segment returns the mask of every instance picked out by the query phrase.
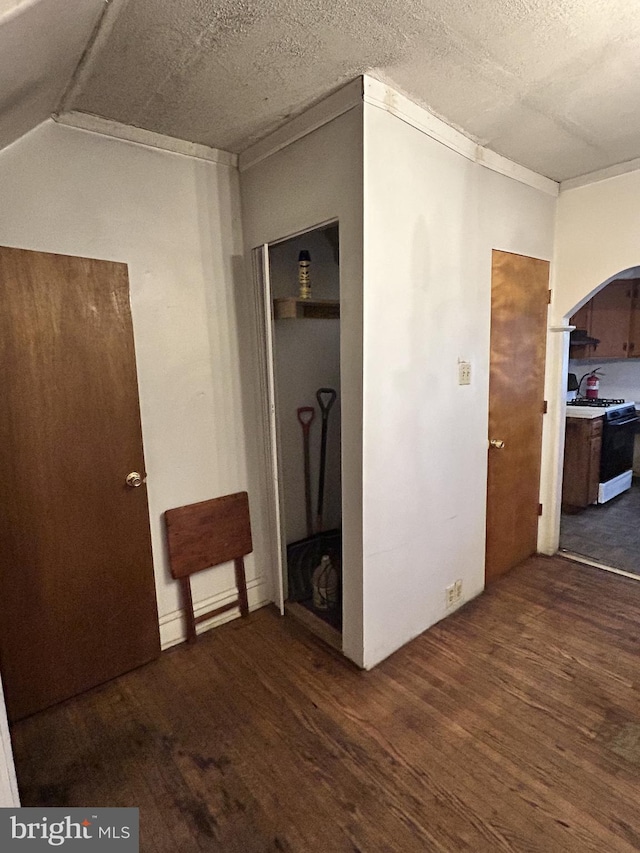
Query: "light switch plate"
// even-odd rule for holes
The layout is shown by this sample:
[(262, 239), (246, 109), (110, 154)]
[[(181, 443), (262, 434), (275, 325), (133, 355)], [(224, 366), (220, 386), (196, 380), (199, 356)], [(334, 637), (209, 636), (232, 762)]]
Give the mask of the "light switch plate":
[(458, 366), (458, 385), (471, 385), (471, 363), (466, 361), (459, 361)]

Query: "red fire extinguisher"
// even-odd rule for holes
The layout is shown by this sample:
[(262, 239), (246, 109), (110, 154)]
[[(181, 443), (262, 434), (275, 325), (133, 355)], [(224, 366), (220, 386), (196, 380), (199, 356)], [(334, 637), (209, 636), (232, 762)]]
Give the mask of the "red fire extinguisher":
[(587, 377), (586, 384), (586, 397), (589, 399), (596, 399), (598, 398), (600, 382), (596, 369)]

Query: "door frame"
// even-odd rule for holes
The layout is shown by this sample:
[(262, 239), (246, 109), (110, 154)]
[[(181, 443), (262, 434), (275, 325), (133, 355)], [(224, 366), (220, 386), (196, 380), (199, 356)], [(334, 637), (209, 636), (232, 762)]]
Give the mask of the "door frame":
[[(565, 435), (566, 405), (566, 376), (568, 372), (570, 333), (575, 327), (569, 324), (569, 319), (604, 287), (624, 274), (634, 273), (633, 277), (640, 277), (640, 263), (635, 266), (625, 267), (596, 285), (588, 292), (555, 325), (551, 317), (547, 338), (547, 363), (545, 379), (545, 398), (548, 402), (548, 412), (543, 426), (541, 479), (540, 490), (543, 509), (538, 531), (538, 552), (552, 557), (559, 552)], [(555, 271), (552, 265), (550, 285), (553, 293), (555, 289)]]
[(276, 573), (273, 586), (275, 603), (282, 616), (285, 612), (285, 601), (288, 594), (286, 572), (286, 544), (283, 534), (285, 518), (282, 485), (281, 456), (278, 437), (278, 423), (276, 401), (277, 392), (274, 366), (275, 350), (274, 346), (273, 307), (269, 267), (269, 248), (332, 225), (339, 225), (339, 217), (334, 217), (250, 249), (252, 268), (255, 331), (257, 343), (257, 358), (259, 405), (262, 416), (263, 441), (261, 451), (264, 470), (270, 472), (267, 485), (267, 536), (269, 551), (268, 558)]
[(20, 807), (20, 800), (11, 741), (8, 723), (1, 678), (0, 679), (0, 807)]
[(274, 600), (280, 614), (284, 616), (284, 603), (287, 592), (284, 579), (284, 567), (286, 563), (285, 548), (282, 533), (283, 507), (277, 421), (273, 331), (273, 304), (270, 277), (269, 244), (265, 243), (251, 250), (256, 327), (260, 410), (262, 417), (262, 434), (264, 438), (262, 445), (263, 469), (268, 472), (267, 491), (267, 538), (269, 550), (269, 563), (274, 567), (273, 588)]

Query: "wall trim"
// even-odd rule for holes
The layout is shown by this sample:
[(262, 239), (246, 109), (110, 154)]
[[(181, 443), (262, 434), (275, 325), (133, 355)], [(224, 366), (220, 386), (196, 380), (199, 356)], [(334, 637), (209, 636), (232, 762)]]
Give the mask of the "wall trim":
[(476, 151), (476, 163), (498, 173), (511, 178), (521, 183), (554, 197), (559, 196), (559, 183), (527, 168), (485, 147), (478, 145)]
[(136, 144), (211, 162), (233, 168), (237, 168), (238, 162), (238, 156), (232, 153), (157, 133), (107, 119), (91, 114), (78, 111), (69, 111), (51, 116), (57, 123)]
[(239, 168), (241, 172), (253, 166), (354, 108), (363, 102), (363, 78), (359, 77), (338, 90), (295, 117), (266, 137), (252, 145), (239, 155)]
[(480, 145), (424, 108), (385, 84), (368, 75), (362, 75), (296, 117), (240, 154), (238, 163), (241, 173), (362, 103), (384, 110), (473, 162), (555, 197), (559, 194), (559, 184)]
[(563, 192), (596, 183), (604, 181), (617, 176), (640, 170), (640, 157), (629, 161), (618, 164), (590, 173), (560, 182), (560, 192)]
[(4, 25), (4, 24), (8, 23), (28, 10), (37, 4), (40, 0), (24, 0), (13, 7), (0, 14), (0, 23)]
[[(186, 640), (186, 633), (183, 621), (183, 610), (179, 609), (159, 617), (161, 647), (163, 651)], [(268, 595), (267, 581), (263, 578), (257, 578), (247, 583), (247, 590), (250, 612), (268, 604), (271, 600)], [(195, 603), (195, 615), (198, 616), (233, 600), (238, 596), (235, 586)], [(232, 610), (219, 615), (196, 626), (197, 633), (200, 634), (239, 617), (239, 611)]]
[(502, 174), (554, 197), (560, 192), (558, 183), (478, 144), (468, 137), (394, 89), (369, 76), (364, 75), (364, 102), (388, 112), (423, 133), (470, 160), (495, 172)]
[(629, 578), (638, 582), (640, 578), (637, 574), (605, 565), (605, 564), (590, 559), (577, 554), (559, 549), (557, 555), (566, 559), (582, 564), (587, 565), (615, 574)]
[(369, 76), (364, 76), (364, 102), (390, 113), (421, 132), (460, 154), (469, 160), (475, 162), (478, 145), (471, 139), (435, 116), (425, 108), (420, 106), (389, 86)]

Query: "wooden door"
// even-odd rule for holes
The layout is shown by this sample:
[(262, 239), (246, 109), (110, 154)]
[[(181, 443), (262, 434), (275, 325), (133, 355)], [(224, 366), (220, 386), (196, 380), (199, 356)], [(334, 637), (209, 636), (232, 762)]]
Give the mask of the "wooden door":
[(489, 416), (489, 441), (504, 442), (504, 447), (490, 446), (488, 456), (486, 563), (485, 574), (487, 583), (508, 571), (536, 551), (538, 519), (547, 316), (549, 297), (548, 285), (549, 265), (547, 261), (494, 250), (492, 256), (492, 287)]
[(591, 299), (591, 317), (590, 334), (600, 341), (592, 357), (601, 358), (626, 358), (628, 353), (628, 346), (630, 338), (632, 295), (632, 289), (633, 283), (629, 281), (614, 281), (605, 287)]
[(145, 476), (127, 273), (123, 264), (0, 247), (0, 518), (0, 662), (10, 720), (19, 719), (143, 664), (159, 654), (159, 635), (151, 551), (146, 486), (130, 487), (125, 480), (131, 471)]

